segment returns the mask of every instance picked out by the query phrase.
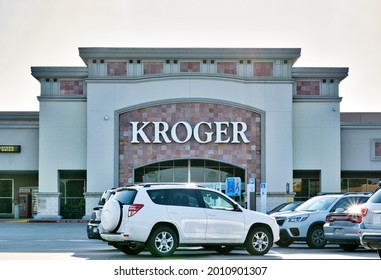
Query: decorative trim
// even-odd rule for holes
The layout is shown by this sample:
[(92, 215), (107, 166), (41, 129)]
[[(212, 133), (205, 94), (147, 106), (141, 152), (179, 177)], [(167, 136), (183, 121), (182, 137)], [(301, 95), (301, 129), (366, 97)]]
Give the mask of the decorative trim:
[(371, 139), (370, 144), (370, 159), (373, 161), (381, 161), (381, 139), (379, 138), (374, 138), (376, 139)]

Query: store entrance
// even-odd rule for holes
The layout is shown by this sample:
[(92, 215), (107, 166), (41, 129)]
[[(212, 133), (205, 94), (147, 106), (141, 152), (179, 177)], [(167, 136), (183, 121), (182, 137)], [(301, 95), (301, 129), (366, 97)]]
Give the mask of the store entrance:
[(85, 214), (85, 203), (84, 194), (86, 191), (86, 173), (79, 171), (61, 171), (60, 174), (60, 214), (63, 219), (81, 219)]
[[(217, 161), (202, 159), (187, 159), (185, 160), (174, 160), (159, 162), (143, 166), (135, 169), (134, 173), (135, 183), (168, 183), (172, 182), (181, 183), (193, 183), (214, 189), (218, 188), (223, 192), (225, 192), (225, 186), (226, 178), (239, 177), (242, 186), (246, 186), (245, 169), (225, 163)], [(236, 200), (240, 201), (246, 188), (242, 187), (242, 192), (240, 197), (235, 197)]]

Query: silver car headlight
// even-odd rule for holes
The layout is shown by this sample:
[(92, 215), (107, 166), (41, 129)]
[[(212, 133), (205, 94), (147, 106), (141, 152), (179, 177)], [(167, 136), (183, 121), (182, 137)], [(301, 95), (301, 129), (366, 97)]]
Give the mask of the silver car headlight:
[(288, 219), (288, 222), (302, 222), (306, 220), (309, 216), (310, 215), (306, 214), (304, 215), (296, 216)]

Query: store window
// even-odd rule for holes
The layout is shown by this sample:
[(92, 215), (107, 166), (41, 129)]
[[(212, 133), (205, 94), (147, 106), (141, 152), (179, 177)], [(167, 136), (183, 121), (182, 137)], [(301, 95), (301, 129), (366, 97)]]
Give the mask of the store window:
[(307, 200), (312, 197), (318, 195), (320, 191), (320, 181), (319, 179), (309, 178), (294, 178), (293, 181), (293, 191), (295, 192), (295, 196), (294, 200), (297, 201), (303, 201)]
[(9, 179), (0, 179), (0, 214), (11, 214), (12, 212), (13, 192), (13, 180)]
[(205, 185), (210, 185), (216, 183), (221, 183), (223, 188), (226, 178), (231, 177), (240, 177), (243, 185), (245, 181), (245, 169), (217, 161), (198, 159), (191, 159), (189, 160), (174, 160), (161, 162), (148, 165), (135, 169), (134, 174), (136, 183), (171, 182), (187, 183), (190, 182)]
[(85, 213), (85, 202), (84, 198), (85, 186), (85, 180), (81, 179), (60, 179), (60, 191), (61, 195), (60, 200), (60, 212), (61, 216), (65, 219), (79, 219), (83, 217)]
[(341, 181), (341, 192), (345, 193), (348, 192), (372, 192), (377, 188), (378, 184), (378, 183), (381, 179), (377, 178), (342, 178)]

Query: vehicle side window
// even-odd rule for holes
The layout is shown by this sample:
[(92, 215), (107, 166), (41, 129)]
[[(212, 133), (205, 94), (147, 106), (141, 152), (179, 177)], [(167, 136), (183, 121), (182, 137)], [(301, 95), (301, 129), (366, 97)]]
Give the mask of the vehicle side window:
[(168, 205), (180, 206), (191, 207), (200, 207), (200, 204), (197, 197), (197, 193), (196, 190), (186, 189), (172, 189), (174, 190), (170, 190), (169, 200), (168, 201)]
[(205, 190), (200, 190), (206, 208), (207, 208), (222, 210), (234, 211), (234, 206), (232, 202), (228, 200), (223, 196), (217, 193)]
[(169, 190), (150, 190), (146, 192), (148, 193), (148, 194), (151, 199), (155, 204), (166, 205), (168, 201), (168, 198)]
[(381, 203), (381, 189), (379, 190), (371, 196), (370, 201), (373, 203)]

